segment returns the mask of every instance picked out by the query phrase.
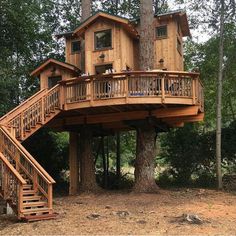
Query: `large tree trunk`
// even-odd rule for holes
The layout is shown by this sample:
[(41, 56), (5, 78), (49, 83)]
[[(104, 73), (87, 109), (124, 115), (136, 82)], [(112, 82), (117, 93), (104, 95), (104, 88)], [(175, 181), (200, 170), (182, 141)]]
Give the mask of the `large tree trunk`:
[(219, 53), (219, 71), (217, 89), (217, 110), (216, 139), (216, 163), (217, 181), (217, 185), (218, 189), (222, 189), (222, 180), (221, 161), (221, 124), (222, 116), (221, 112), (222, 106), (222, 86), (223, 70), (223, 66), (224, 46), (224, 0), (221, 0), (221, 8), (220, 27), (220, 34)]
[(135, 168), (135, 180), (134, 191), (137, 192), (157, 192), (159, 188), (156, 184), (154, 175), (155, 173), (155, 168), (156, 146), (156, 132), (154, 128), (150, 127), (145, 126), (137, 128), (137, 145), (136, 149), (137, 155), (136, 153)]
[(140, 0), (140, 69), (142, 70), (153, 69), (154, 65), (154, 31), (153, 24), (154, 20), (153, 11), (153, 0)]
[[(90, 0), (81, 0), (82, 9), (82, 13), (81, 20), (82, 22), (86, 20), (86, 19), (90, 17), (91, 13), (91, 11), (92, 1)], [(81, 39), (81, 68), (80, 68), (83, 73), (86, 73), (85, 58), (86, 57), (85, 52), (85, 39), (84, 37), (82, 41)]]
[(69, 145), (69, 163), (70, 175), (70, 179), (69, 194), (71, 195), (75, 195), (78, 193), (79, 179), (79, 170), (80, 168), (78, 154), (78, 144), (79, 140), (78, 138), (78, 134), (74, 132), (70, 132)]
[[(154, 162), (156, 155), (156, 132), (154, 127), (146, 125), (147, 126), (137, 126), (136, 156), (135, 169), (135, 182), (134, 191), (139, 192), (157, 192), (158, 188), (155, 182), (154, 171), (155, 169)], [(154, 19), (153, 12), (153, 0), (140, 0), (140, 69), (142, 70), (153, 69), (154, 65), (154, 27), (153, 23)]]
[(91, 14), (91, 10), (92, 2), (91, 0), (81, 0), (81, 4), (82, 10), (81, 20), (84, 21), (88, 18), (89, 18)]
[(81, 179), (80, 186), (80, 191), (85, 192), (95, 192), (99, 190), (99, 188), (96, 182), (95, 169), (95, 164), (92, 151), (92, 139), (93, 141), (92, 131), (87, 127), (85, 127), (81, 129), (80, 137), (81, 145), (80, 155), (81, 161), (81, 170), (80, 181)]

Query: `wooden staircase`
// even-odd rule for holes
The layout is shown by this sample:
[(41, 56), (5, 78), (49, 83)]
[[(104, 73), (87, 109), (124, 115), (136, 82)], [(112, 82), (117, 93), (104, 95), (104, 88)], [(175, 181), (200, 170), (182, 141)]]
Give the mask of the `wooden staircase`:
[(53, 194), (52, 186), (55, 182), (41, 166), (27, 151), (20, 143), (29, 137), (42, 127), (57, 115), (60, 111), (61, 106), (59, 101), (60, 95), (59, 84), (50, 90), (44, 90), (40, 91), (30, 98), (8, 113), (0, 119), (0, 196), (8, 202), (20, 220), (34, 221), (51, 219), (57, 217), (52, 208)]

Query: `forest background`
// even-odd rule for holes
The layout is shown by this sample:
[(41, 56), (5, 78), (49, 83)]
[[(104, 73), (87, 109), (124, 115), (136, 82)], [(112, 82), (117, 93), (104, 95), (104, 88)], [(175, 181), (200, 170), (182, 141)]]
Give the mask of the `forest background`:
[[(173, 185), (211, 187), (216, 187), (216, 124), (217, 82), (219, 67), (219, 16), (219, 1), (212, 0), (208, 1), (154, 0), (155, 14), (162, 13), (178, 9), (186, 10), (189, 18), (190, 27), (194, 36), (185, 40), (184, 47), (185, 71), (200, 70), (205, 92), (205, 121), (197, 124), (189, 124), (182, 128), (174, 129), (158, 135), (159, 150), (156, 159), (157, 173), (156, 177), (158, 184), (164, 187)], [(55, 34), (72, 30), (80, 23), (81, 11), (81, 4), (79, 0), (0, 0), (0, 117), (36, 92), (39, 88), (39, 80), (31, 78), (29, 75), (32, 70), (48, 58), (53, 58), (64, 61), (64, 40), (56, 40)], [(222, 168), (223, 174), (235, 174), (236, 170), (236, 55), (236, 26), (235, 1), (229, 0), (225, 2), (223, 75), (222, 114)], [(42, 129), (24, 143), (26, 147), (56, 180), (59, 186), (67, 185), (68, 155), (68, 133), (56, 133), (47, 129)], [(121, 154), (122, 178), (118, 185), (115, 176), (117, 135), (105, 138), (105, 144), (106, 156), (109, 167), (108, 173), (109, 181), (106, 188), (131, 187), (133, 182), (132, 169), (135, 157), (135, 148), (136, 136), (135, 132), (121, 133)], [(100, 10), (132, 19), (139, 17), (139, 0), (98, 0), (93, 2), (93, 12)], [(101, 152), (99, 150), (100, 139), (94, 139), (94, 156), (98, 180), (101, 186), (103, 173)]]

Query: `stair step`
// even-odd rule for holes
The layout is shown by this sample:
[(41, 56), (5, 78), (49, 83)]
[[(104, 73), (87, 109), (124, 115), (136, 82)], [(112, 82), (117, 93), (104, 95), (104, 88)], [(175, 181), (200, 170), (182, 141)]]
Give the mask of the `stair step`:
[(34, 214), (34, 215), (38, 214), (49, 213), (51, 210), (49, 208), (43, 207), (45, 208), (39, 208), (27, 209), (23, 209), (22, 212), (24, 215), (30, 215)]
[(23, 196), (23, 201), (34, 201), (38, 200), (38, 202), (41, 198), (41, 196), (34, 195), (36, 196)]
[(23, 187), (23, 191), (28, 190), (32, 190), (33, 186), (34, 185), (29, 184), (28, 185), (24, 185)]
[(34, 195), (35, 194), (35, 190), (23, 190), (23, 196), (28, 195)]
[(37, 207), (46, 206), (47, 203), (42, 201), (39, 201), (35, 202), (31, 202), (23, 203), (23, 207)]
[(24, 219), (25, 220), (29, 222), (37, 221), (46, 220), (54, 219), (59, 215), (55, 213), (51, 213), (53, 214), (36, 215), (32, 216), (33, 215), (25, 216)]

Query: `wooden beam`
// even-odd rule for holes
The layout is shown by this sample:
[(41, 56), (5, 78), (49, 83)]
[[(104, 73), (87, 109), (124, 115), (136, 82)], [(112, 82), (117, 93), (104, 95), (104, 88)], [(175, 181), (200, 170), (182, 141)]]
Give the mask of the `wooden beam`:
[(176, 117), (181, 116), (188, 116), (197, 115), (198, 113), (199, 107), (197, 106), (189, 106), (187, 107), (183, 107), (169, 108), (159, 109), (151, 112), (152, 116), (155, 116), (157, 118)]
[(200, 113), (200, 114), (193, 116), (177, 117), (165, 118), (164, 117), (163, 122), (169, 123), (173, 123), (188, 122), (198, 122), (203, 121), (204, 117), (204, 113)]
[[(188, 106), (188, 107), (166, 108), (157, 109), (149, 112), (150, 111), (139, 111), (121, 112), (105, 114), (92, 115), (84, 116), (78, 116), (65, 118), (61, 118), (61, 120), (57, 119), (56, 119), (54, 123), (52, 123), (52, 127), (59, 127), (56, 125), (62, 125), (66, 126), (70, 125), (89, 124), (101, 124), (118, 122), (132, 120), (142, 120), (146, 118), (151, 116), (157, 118), (157, 119), (164, 118), (174, 118), (174, 122), (179, 116), (181, 122), (182, 117), (189, 116), (194, 116), (198, 114), (198, 111), (199, 107), (197, 106)], [(177, 122), (178, 124), (178, 119)]]

